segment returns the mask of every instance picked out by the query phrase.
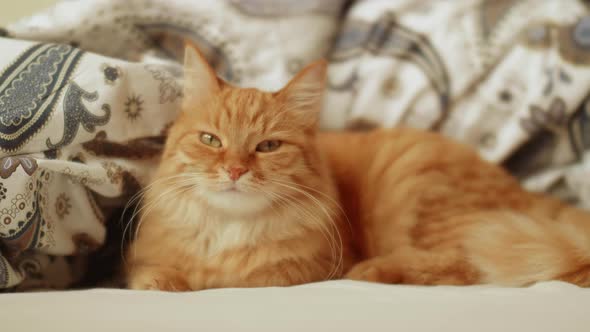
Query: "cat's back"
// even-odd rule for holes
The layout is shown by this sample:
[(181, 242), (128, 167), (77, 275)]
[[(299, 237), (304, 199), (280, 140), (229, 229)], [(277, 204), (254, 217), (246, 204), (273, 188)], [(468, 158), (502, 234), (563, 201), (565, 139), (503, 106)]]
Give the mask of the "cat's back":
[(328, 160), (343, 203), (354, 218), (363, 210), (373, 211), (383, 205), (391, 206), (395, 202), (400, 204), (418, 197), (443, 196), (462, 200), (466, 197), (471, 197), (474, 201), (467, 203), (472, 206), (499, 205), (503, 202), (520, 201), (523, 196), (517, 181), (500, 167), (483, 160), (474, 149), (436, 133), (408, 128), (382, 129), (365, 132), (324, 132), (319, 137), (319, 147)]
[(461, 167), (461, 163), (483, 163), (475, 151), (469, 147), (465, 146), (439, 134), (412, 128), (394, 128), (392, 129), (380, 129), (364, 132), (324, 132), (319, 135), (318, 142), (321, 150), (329, 161), (333, 171), (350, 173), (356, 170), (361, 170), (378, 172), (390, 167), (413, 169), (451, 162), (457, 167)]

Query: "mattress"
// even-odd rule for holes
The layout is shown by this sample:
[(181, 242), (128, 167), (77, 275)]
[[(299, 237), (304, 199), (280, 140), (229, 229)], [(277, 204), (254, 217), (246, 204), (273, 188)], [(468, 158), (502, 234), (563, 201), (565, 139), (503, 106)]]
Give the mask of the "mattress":
[(274, 331), (428, 331), (481, 332), (492, 331), (577, 332), (590, 331), (590, 290), (559, 282), (545, 282), (526, 288), (503, 288), (488, 286), (460, 287), (425, 287), (385, 285), (348, 281), (331, 281), (287, 288), (221, 289), (182, 293), (101, 289), (80, 291), (9, 294), (0, 295), (0, 319), (3, 331), (252, 331), (260, 332)]

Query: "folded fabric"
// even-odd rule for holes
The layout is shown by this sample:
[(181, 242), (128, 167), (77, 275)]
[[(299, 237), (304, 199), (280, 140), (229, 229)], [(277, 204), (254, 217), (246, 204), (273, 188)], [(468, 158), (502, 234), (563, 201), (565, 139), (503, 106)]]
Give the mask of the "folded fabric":
[(184, 40), (196, 43), (214, 65), (221, 76), (232, 83), (269, 89), (279, 88), (305, 64), (326, 54), (336, 31), (337, 20), (343, 1), (225, 1), (93, 1), (65, 1), (48, 11), (8, 27), (0, 41), (0, 65), (2, 69), (0, 86), (0, 289), (18, 285), (18, 289), (65, 288), (80, 278), (86, 267), (84, 256), (100, 247), (105, 241), (106, 224), (114, 207), (124, 206), (129, 197), (146, 184), (157, 163), (166, 129), (177, 115), (182, 94), (181, 68)]
[(114, 209), (123, 207), (132, 195), (146, 185), (157, 163), (166, 132), (178, 112), (182, 94), (182, 61), (184, 40), (196, 43), (222, 77), (235, 84), (275, 91), (308, 62), (324, 57), (331, 61), (321, 128), (359, 130), (403, 125), (439, 131), (476, 148), (485, 159), (506, 165), (529, 189), (547, 192), (590, 209), (590, 181), (585, 151), (590, 145), (590, 97), (590, 12), (587, 2), (580, 0), (543, 1), (529, 0), (358, 0), (235, 0), (213, 1), (187, 0), (70, 0), (0, 31), (0, 136), (0, 289), (66, 288), (78, 281), (87, 268), (86, 255), (104, 246), (107, 222), (113, 222)]

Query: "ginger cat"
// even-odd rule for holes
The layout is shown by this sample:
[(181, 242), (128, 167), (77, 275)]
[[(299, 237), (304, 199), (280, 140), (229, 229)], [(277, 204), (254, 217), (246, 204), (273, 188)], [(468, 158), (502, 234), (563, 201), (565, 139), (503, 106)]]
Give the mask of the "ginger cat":
[(129, 248), (126, 265), (129, 287), (136, 289), (195, 290), (206, 288), (289, 285), (339, 277), (343, 272), (348, 245), (345, 238), (340, 238), (343, 221), (338, 214), (337, 193), (327, 165), (315, 144), (317, 121), (326, 66), (322, 63), (308, 67), (280, 92), (266, 93), (251, 89), (237, 89), (217, 78), (214, 72), (196, 50), (188, 46), (185, 57), (185, 95), (182, 113), (170, 129), (161, 163), (153, 182), (146, 190), (136, 238)]
[(590, 286), (590, 214), (547, 197), (527, 192), (505, 171), (480, 159), (474, 151), (437, 134), (408, 129), (381, 130), (365, 133), (318, 133), (317, 128), (327, 64), (319, 62), (306, 67), (282, 90), (272, 93), (234, 87), (217, 78), (213, 70), (196, 50), (188, 46), (185, 57), (185, 97), (182, 114), (171, 128), (160, 167), (152, 184), (146, 188), (137, 236), (128, 251), (126, 262), (127, 283), (130, 288), (178, 291), (225, 287), (284, 286), (343, 277), (378, 282), (429, 285), (443, 284), (462, 285), (485, 283), (520, 286), (544, 280), (558, 279), (584, 286)]

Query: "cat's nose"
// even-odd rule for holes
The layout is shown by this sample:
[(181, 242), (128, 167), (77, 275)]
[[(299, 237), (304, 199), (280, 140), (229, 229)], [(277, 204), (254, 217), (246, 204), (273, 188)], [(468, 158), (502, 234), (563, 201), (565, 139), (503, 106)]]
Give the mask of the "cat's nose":
[(225, 169), (229, 176), (232, 181), (236, 181), (244, 174), (248, 172), (248, 168), (241, 166), (229, 166), (231, 167), (226, 167)]

